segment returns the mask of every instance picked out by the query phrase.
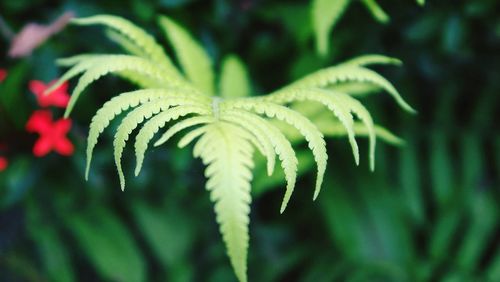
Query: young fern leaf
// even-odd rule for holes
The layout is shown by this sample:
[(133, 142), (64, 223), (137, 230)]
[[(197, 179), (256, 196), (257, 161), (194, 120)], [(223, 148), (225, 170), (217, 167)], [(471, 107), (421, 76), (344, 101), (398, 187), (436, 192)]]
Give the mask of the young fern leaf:
[[(263, 155), (265, 154), (264, 151), (264, 146), (255, 136), (248, 128), (243, 127), (236, 125), (238, 124), (231, 123), (227, 123), (227, 126), (231, 127), (234, 129), (234, 133), (239, 135), (240, 137), (245, 139)], [(227, 120), (226, 115), (223, 115), (225, 116), (219, 120)]]
[[(114, 74), (130, 80), (144, 89), (121, 94), (105, 103), (96, 113), (91, 122), (87, 145), (87, 165), (85, 173), (88, 177), (93, 152), (100, 135), (119, 114), (127, 113), (120, 123), (114, 137), (114, 157), (122, 190), (125, 183), (121, 160), (127, 142), (135, 129), (139, 129), (134, 144), (137, 163), (135, 169), (136, 175), (140, 172), (149, 143), (160, 130), (165, 130), (163, 134), (153, 145), (158, 146), (164, 143), (183, 130), (187, 131), (178, 143), (180, 149), (195, 141), (193, 148), (193, 157), (200, 157), (205, 166), (206, 186), (214, 203), (216, 216), (229, 258), (239, 281), (247, 281), (246, 270), (249, 237), (250, 185), (252, 175), (254, 147), (267, 159), (267, 171), (270, 176), (273, 172), (277, 156), (286, 181), (286, 189), (280, 209), (282, 214), (290, 200), (296, 183), (298, 160), (291, 142), (298, 140), (272, 121), (277, 120), (291, 125), (308, 144), (318, 168), (314, 200), (319, 194), (328, 159), (323, 132), (337, 136), (347, 136), (353, 151), (355, 162), (359, 163), (359, 151), (355, 138), (356, 134), (370, 138), (370, 163), (373, 170), (375, 142), (376, 135), (396, 138), (374, 124), (368, 111), (348, 93), (343, 93), (331, 88), (348, 84), (370, 85), (388, 92), (406, 111), (412, 111), (391, 83), (375, 72), (365, 67), (376, 64), (387, 65), (400, 65), (399, 60), (379, 55), (362, 56), (333, 67), (321, 70), (266, 96), (250, 97), (250, 85), (245, 67), (236, 57), (230, 56), (223, 62), (219, 86), (220, 97), (215, 97), (214, 75), (210, 58), (200, 45), (181, 27), (166, 17), (162, 17), (159, 21), (175, 51), (185, 76), (173, 65), (160, 46), (145, 32), (128, 21), (120, 18), (105, 15), (75, 20), (74, 22), (83, 25), (99, 24), (109, 27), (108, 36), (133, 55), (82, 55), (60, 60), (59, 63), (70, 68), (53, 88), (74, 77), (81, 75), (73, 93), (65, 115), (71, 112), (80, 94), (97, 79), (108, 74)], [(338, 121), (328, 118), (328, 124), (321, 112), (316, 113), (323, 119), (307, 118), (298, 110), (287, 108), (288, 104), (299, 105), (308, 101), (313, 101), (334, 114)], [(318, 22), (319, 29), (327, 34), (331, 27)], [(330, 14), (325, 23), (335, 21), (337, 16)], [(354, 122), (353, 114), (359, 118), (361, 122)], [(329, 1), (315, 1), (325, 6)], [(337, 1), (343, 3), (343, 10), (349, 1)]]
[[(140, 57), (134, 56), (117, 55), (109, 54), (101, 54), (97, 55), (83, 55), (57, 60), (58, 64), (62, 66), (74, 66), (66, 73), (53, 85), (45, 92), (49, 92), (58, 87), (64, 82), (82, 73), (91, 71), (104, 63), (113, 64), (117, 61), (124, 61), (122, 62), (133, 61), (135, 59), (141, 59)], [(160, 79), (158, 75), (152, 75), (148, 72), (144, 73), (136, 70), (132, 68), (119, 71), (113, 71), (112, 73), (116, 74), (138, 85), (150, 88), (159, 88), (168, 87), (168, 80)], [(144, 65), (144, 62), (150, 62), (145, 60), (138, 66)], [(161, 71), (159, 68), (157, 71)]]
[(362, 67), (358, 67), (347, 65), (341, 65), (320, 70), (301, 79), (279, 91), (286, 91), (295, 88), (323, 88), (336, 83), (351, 81), (371, 83), (380, 87), (389, 93), (404, 110), (411, 113), (417, 113), (401, 96), (394, 86), (385, 78), (372, 70)]
[[(176, 107), (162, 112), (146, 122), (136, 137), (135, 148), (136, 158), (137, 162), (135, 170), (136, 177), (140, 172), (144, 160), (144, 156), (150, 141), (159, 130), (164, 127), (167, 122), (176, 120), (184, 116), (191, 114), (206, 115), (211, 112), (206, 107), (194, 106), (186, 106), (182, 107)], [(175, 129), (179, 131), (192, 126), (214, 122), (214, 118), (210, 116), (201, 116), (199, 117), (193, 117), (180, 122), (174, 125)], [(170, 138), (166, 138), (167, 141)]]
[(214, 78), (211, 59), (210, 58), (203, 48), (193, 39), (187, 31), (165, 16), (161, 16), (159, 22), (159, 23), (172, 45), (177, 55), (177, 57), (188, 79), (196, 86), (208, 95), (212, 95), (215, 93), (214, 88)]
[(155, 41), (153, 37), (127, 20), (120, 17), (109, 15), (99, 15), (85, 18), (73, 19), (71, 22), (78, 25), (95, 25), (99, 24), (104, 25), (108, 28), (112, 29), (129, 39), (129, 42), (135, 45), (144, 52), (151, 61), (156, 62), (167, 70), (177, 75), (177, 78), (179, 78), (178, 72), (170, 60), (165, 54), (163, 48)]
[(102, 59), (100, 64), (91, 68), (81, 76), (72, 94), (65, 113), (65, 117), (68, 117), (80, 95), (88, 86), (101, 77), (110, 73), (123, 71), (125, 70), (134, 71), (158, 80), (159, 81), (168, 81), (168, 84), (173, 87), (178, 86), (184, 86), (184, 83), (178, 80), (172, 79), (164, 75), (161, 70), (147, 60), (138, 57), (128, 56), (122, 56), (118, 57), (112, 56), (106, 60)]
[[(125, 180), (121, 165), (121, 157), (127, 141), (131, 132), (144, 121), (159, 113), (160, 111), (164, 112), (171, 107), (182, 108), (188, 106), (197, 105), (203, 109), (204, 104), (198, 102), (198, 103), (181, 98), (175, 98), (166, 98), (149, 102), (142, 105), (136, 108), (128, 114), (122, 121), (117, 130), (113, 144), (114, 148), (115, 164), (116, 164), (120, 180), (121, 189), (124, 190), (125, 186)], [(209, 113), (209, 108), (205, 107), (206, 111), (205, 113)]]
[(137, 45), (131, 40), (127, 37), (114, 29), (109, 28), (106, 30), (106, 34), (108, 38), (119, 46), (127, 53), (140, 57), (147, 58), (151, 58), (148, 54), (144, 49)]
[(296, 101), (306, 101), (306, 100), (319, 102), (328, 108), (339, 120), (345, 127), (352, 150), (356, 165), (359, 165), (359, 149), (355, 138), (355, 134), (353, 126), (354, 123), (353, 118), (350, 112), (350, 107), (341, 102), (339, 102), (340, 96), (346, 95), (341, 93), (334, 93), (321, 89), (297, 89), (293, 91), (283, 92), (278, 92), (268, 96), (263, 99), (277, 103), (284, 104)]
[(321, 56), (326, 56), (328, 52), (329, 44), (328, 38), (330, 33), (335, 25), (342, 15), (349, 4), (350, 4), (351, 0), (338, 0), (334, 1), (328, 0), (313, 0), (311, 10), (311, 18), (313, 21), (313, 25), (315, 33), (316, 39), (316, 45), (317, 51)]
[(270, 139), (266, 134), (265, 128), (260, 127), (251, 121), (247, 119), (243, 116), (241, 116), (236, 113), (227, 112), (223, 117), (223, 119), (229, 122), (233, 123), (242, 127), (248, 130), (255, 137), (257, 141), (262, 147), (262, 155), (266, 157), (267, 161), (267, 170), (268, 176), (272, 175), (274, 170), (275, 164), (275, 153), (273, 145)]
[[(104, 54), (100, 55), (83, 55), (66, 58), (57, 60), (58, 65), (63, 66), (74, 66), (71, 70), (64, 74), (55, 85), (54, 85), (48, 90), (50, 91), (64, 82), (74, 77), (79, 74), (89, 70), (93, 66), (101, 64), (101, 59), (109, 59), (110, 56), (115, 56), (112, 54)], [(139, 73), (135, 71), (128, 70), (120, 71), (115, 73), (131, 82), (144, 88), (161, 88), (165, 85), (156, 78), (156, 79), (143, 74)]]
[(339, 99), (343, 100), (346, 106), (349, 106), (350, 110), (351, 111), (356, 114), (367, 129), (369, 138), (369, 159), (370, 167), (372, 171), (375, 169), (375, 154), (376, 138), (374, 126), (371, 116), (364, 106), (360, 102), (353, 98), (347, 95), (340, 95), (337, 93)]
[[(193, 156), (199, 159), (201, 152), (207, 148), (207, 144), (210, 144), (210, 142), (215, 142), (213, 135), (209, 134), (202, 135), (205, 133), (211, 128), (210, 124), (195, 129), (189, 132), (183, 136), (180, 140), (177, 145), (179, 148), (183, 148), (192, 143), (195, 139), (199, 138), (198, 143), (197, 141), (193, 147)], [(202, 136), (202, 138), (198, 137)]]
[[(174, 88), (169, 89), (152, 89), (140, 90), (124, 93), (111, 99), (111, 100), (105, 103), (101, 109), (99, 109), (93, 118), (91, 123), (87, 141), (87, 162), (85, 175), (87, 180), (89, 172), (94, 148), (97, 144), (99, 135), (102, 133), (112, 120), (121, 113), (124, 112), (141, 104), (162, 98), (172, 97), (183, 98), (187, 100), (194, 99), (195, 94), (187, 95), (190, 91)], [(199, 99), (193, 100), (193, 102), (203, 101), (206, 97), (200, 95)]]
[(235, 132), (235, 129), (222, 122), (218, 122), (211, 125), (202, 139), (207, 138), (207, 142), (201, 147), (200, 156), (206, 166), (205, 175), (208, 179), (206, 187), (210, 194), (211, 199), (215, 204), (215, 210), (217, 221), (220, 226), (220, 230), (227, 248), (231, 263), (239, 280), (243, 282), (247, 282), (246, 269), (246, 264), (249, 241), (248, 228), (251, 197), (250, 192), (250, 182), (252, 177), (253, 159), (252, 161), (253, 150), (250, 143)]
[(263, 114), (270, 118), (275, 118), (285, 122), (296, 128), (305, 138), (308, 143), (318, 167), (318, 171), (316, 185), (313, 199), (316, 199), (320, 191), (321, 185), (322, 183), (328, 157), (326, 150), (326, 144), (321, 133), (312, 122), (300, 114), (283, 106), (272, 103), (268, 103), (263, 101), (255, 102), (251, 100), (236, 100), (231, 106), (248, 110), (254, 110), (259, 114)]
[(59, 80), (48, 89), (48, 91), (52, 91), (61, 85), (65, 82), (85, 72), (89, 69), (97, 64), (100, 59), (105, 59), (112, 55), (108, 54), (92, 55), (86, 54), (57, 60), (57, 64), (61, 66), (68, 66), (66, 67), (72, 66), (72, 68), (65, 73)]
[(199, 117), (193, 117), (182, 121), (177, 123), (168, 129), (154, 144), (155, 147), (159, 146), (165, 143), (176, 134), (185, 129), (193, 126), (208, 123), (214, 122), (215, 118), (211, 116), (203, 116)]
[(159, 93), (153, 93), (157, 95), (145, 95), (146, 90), (140, 90), (138, 91), (124, 93), (112, 99), (104, 104), (102, 108), (100, 108), (92, 119), (87, 140), (87, 161), (85, 175), (86, 179), (88, 180), (93, 151), (98, 142), (99, 136), (115, 117), (121, 113), (140, 104), (156, 99), (160, 97)]
[(280, 209), (280, 213), (283, 213), (289, 201), (294, 190), (297, 174), (298, 161), (294, 150), (289, 140), (273, 125), (259, 116), (240, 109), (234, 109), (230, 111), (228, 109), (228, 114), (233, 114), (238, 116), (239, 118), (252, 126), (260, 128), (265, 132), (267, 132), (269, 139), (273, 146), (276, 154), (280, 160), (281, 166), (285, 175), (285, 179), (287, 183), (286, 190)]
[(220, 83), (220, 90), (221, 97), (226, 98), (231, 98), (246, 97), (250, 96), (251, 89), (247, 71), (244, 65), (238, 57), (234, 55), (229, 55), (224, 59), (222, 63)]
[[(312, 119), (315, 124), (325, 137), (344, 137), (348, 135), (345, 128), (340, 122), (332, 121), (330, 116), (324, 116)], [(377, 139), (382, 141), (388, 144), (396, 146), (405, 146), (405, 141), (387, 129), (379, 125), (374, 124), (374, 128), (375, 134)], [(361, 122), (354, 122), (353, 126), (356, 137), (369, 137), (369, 132), (365, 124)], [(296, 134), (288, 137), (293, 141), (298, 142), (302, 141), (300, 134)]]
[[(319, 55), (324, 56), (328, 55), (329, 44), (328, 37), (331, 32), (351, 2), (353, 0), (312, 0), (310, 9), (311, 13), (312, 24), (314, 31), (316, 48)], [(360, 0), (376, 20), (382, 23), (385, 23), (389, 22), (390, 18), (375, 0)], [(425, 5), (425, 0), (415, 0), (421, 6)]]

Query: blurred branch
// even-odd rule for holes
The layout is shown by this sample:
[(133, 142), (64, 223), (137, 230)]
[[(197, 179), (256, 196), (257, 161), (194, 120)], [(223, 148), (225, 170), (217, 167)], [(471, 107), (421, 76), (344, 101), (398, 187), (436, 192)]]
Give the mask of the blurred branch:
[(0, 16), (0, 32), (6, 39), (10, 41), (14, 36), (14, 32), (12, 30), (7, 24), (1, 15)]
[(29, 23), (25, 26), (22, 29), (12, 40), (8, 55), (13, 58), (25, 57), (31, 54), (33, 50), (45, 42), (48, 38), (62, 30), (74, 16), (74, 12), (68, 11), (70, 12), (66, 12), (58, 18), (52, 23), (48, 25), (42, 25), (34, 23)]

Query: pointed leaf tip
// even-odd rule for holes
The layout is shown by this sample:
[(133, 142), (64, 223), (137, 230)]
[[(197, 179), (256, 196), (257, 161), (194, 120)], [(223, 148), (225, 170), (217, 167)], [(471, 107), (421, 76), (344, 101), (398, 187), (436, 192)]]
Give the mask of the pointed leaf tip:
[(70, 115), (72, 110), (72, 106), (71, 108), (68, 106), (65, 111), (63, 116), (65, 120), (66, 119), (69, 118)]
[(281, 204), (283, 205), (280, 207), (280, 214), (283, 214), (286, 208), (286, 205)]
[(393, 65), (400, 66), (404, 65), (403, 61), (397, 58), (391, 57), (391, 62)]
[(134, 171), (135, 178), (136, 176), (137, 178), (140, 173), (142, 169), (142, 161), (141, 163), (137, 163), (136, 167)]
[(408, 105), (409, 106), (405, 107), (405, 111), (406, 109), (410, 114), (417, 115), (418, 113), (419, 112), (412, 107)]

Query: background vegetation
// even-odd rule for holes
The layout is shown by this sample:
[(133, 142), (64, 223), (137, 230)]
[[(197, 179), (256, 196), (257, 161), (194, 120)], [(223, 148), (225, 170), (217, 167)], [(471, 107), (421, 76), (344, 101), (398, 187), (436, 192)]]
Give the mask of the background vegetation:
[[(405, 139), (406, 145), (400, 148), (380, 143), (377, 149), (377, 170), (371, 174), (366, 159), (358, 168), (353, 164), (348, 142), (343, 139), (329, 141), (330, 159), (326, 182), (318, 200), (312, 204), (310, 192), (315, 173), (304, 173), (285, 214), (279, 215), (283, 184), (257, 175), (254, 184), (249, 271), (249, 281), (500, 281), (500, 226), (499, 221), (500, 153), (499, 112), (500, 70), (500, 2), (493, 0), (453, 1), (429, 1), (423, 8), (410, 1), (378, 1), (392, 18), (386, 25), (377, 24), (360, 3), (353, 3), (330, 36), (331, 53), (325, 58), (317, 57), (314, 47), (308, 1), (222, 0), (206, 1), (175, 0), (80, 1), (20, 0), (0, 2), (0, 16), (16, 31), (29, 22), (49, 22), (65, 11), (72, 10), (79, 16), (107, 13), (121, 15), (157, 34), (156, 16), (164, 13), (182, 22), (204, 43), (217, 63), (224, 54), (237, 53), (248, 66), (257, 93), (268, 92), (309, 72), (353, 56), (369, 53), (379, 53), (400, 58), (405, 64), (403, 68), (384, 67), (380, 69), (420, 114), (413, 116), (405, 114), (385, 95), (365, 98), (374, 119)], [(98, 29), (69, 26), (24, 59), (7, 59), (8, 41), (2, 38), (0, 68), (8, 70), (8, 77), (0, 85), (0, 143), (4, 144), (0, 155), (8, 157), (9, 167), (0, 173), (0, 281), (235, 281), (217, 229), (199, 161), (191, 158), (189, 150), (161, 149), (150, 155), (142, 175), (130, 181), (126, 192), (120, 192), (109, 145), (98, 146), (89, 183), (84, 181), (84, 148), (88, 125), (95, 110), (112, 95), (132, 86), (118, 79), (103, 79), (82, 97), (69, 137), (76, 147), (71, 158), (53, 154), (41, 158), (33, 157), (32, 148), (36, 136), (25, 131), (26, 121), (37, 105), (27, 86), (31, 79), (51, 81), (63, 72), (53, 64), (56, 58), (84, 52), (106, 52), (117, 49)], [(101, 144), (113, 142), (109, 131)], [(53, 115), (62, 116), (62, 111), (55, 110)]]

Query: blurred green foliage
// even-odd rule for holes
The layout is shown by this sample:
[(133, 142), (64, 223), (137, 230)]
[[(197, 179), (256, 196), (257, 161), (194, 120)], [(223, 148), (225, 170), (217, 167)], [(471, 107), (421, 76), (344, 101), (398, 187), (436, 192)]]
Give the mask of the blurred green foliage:
[[(255, 183), (249, 261), (249, 281), (500, 281), (500, 242), (499, 205), (500, 169), (499, 98), (500, 2), (492, 0), (427, 1), (425, 8), (416, 6), (413, 1), (377, 1), (392, 18), (388, 25), (375, 25), (362, 5), (353, 5), (339, 21), (330, 42), (330, 54), (324, 58), (316, 56), (308, 8), (309, 1), (220, 0), (148, 1), (93, 1), (20, 0), (0, 2), (0, 15), (15, 31), (30, 21), (47, 22), (69, 8), (81, 16), (108, 13), (124, 16), (155, 33), (159, 33), (154, 22), (158, 14), (166, 14), (183, 22), (202, 42), (216, 60), (229, 53), (237, 53), (248, 66), (257, 93), (269, 91), (309, 72), (353, 56), (368, 53), (379, 53), (401, 58), (405, 68), (382, 70), (419, 112), (417, 116), (403, 116), (388, 97), (365, 98), (376, 120), (404, 138), (407, 144), (402, 148), (378, 144), (376, 172), (370, 173), (366, 162), (355, 168), (345, 139), (329, 141), (329, 151), (336, 161), (329, 163), (327, 181), (317, 202), (310, 203), (310, 188), (315, 175), (303, 174), (286, 214), (279, 215), (283, 184), (256, 176)], [(52, 155), (37, 160), (31, 153), (34, 137), (24, 131), (24, 125), (36, 103), (26, 87), (30, 79), (52, 80), (62, 72), (53, 65), (56, 58), (83, 52), (106, 52), (116, 47), (95, 30), (68, 27), (37, 50), (31, 57), (20, 60), (0, 59), (0, 67), (9, 69), (9, 76), (0, 86), (0, 141), (8, 146), (1, 153), (9, 158), (9, 168), (0, 174), (0, 281), (234, 281), (213, 216), (203, 182), (202, 166), (185, 151), (170, 149), (156, 150), (145, 164), (144, 172), (130, 183), (128, 191), (121, 193), (108, 146), (98, 147), (94, 160), (96, 166), (88, 182), (84, 181), (84, 147), (88, 124), (94, 110), (113, 95), (132, 86), (115, 79), (102, 79), (82, 101), (70, 136), (76, 146), (75, 155), (69, 158)], [(300, 156), (305, 171), (312, 165), (311, 155)], [(7, 41), (2, 38), (0, 52), (6, 55)], [(101, 143), (112, 143), (112, 136), (108, 133)]]

